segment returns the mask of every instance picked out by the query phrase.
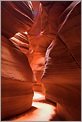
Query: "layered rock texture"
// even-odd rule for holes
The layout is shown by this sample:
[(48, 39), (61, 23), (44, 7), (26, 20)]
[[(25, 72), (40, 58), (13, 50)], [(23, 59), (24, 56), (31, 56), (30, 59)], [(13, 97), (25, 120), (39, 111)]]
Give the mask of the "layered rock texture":
[(9, 38), (13, 36), (14, 36), (14, 34), (19, 32), (22, 33), (26, 31), (29, 31), (30, 28), (33, 23), (33, 16), (32, 11), (29, 6), (29, 2), (15, 1), (10, 2), (2, 1), (1, 4), (1, 20), (2, 24), (1, 22), (2, 30), (2, 34), (5, 34), (7, 38)]
[(17, 33), (12, 37), (9, 39), (12, 43), (14, 43), (16, 47), (18, 47), (28, 58), (29, 50), (29, 43), (27, 37), (27, 32), (21, 33), (17, 32), (19, 33)]
[(72, 121), (78, 120), (76, 121), (81, 120), (81, 73), (81, 63), (80, 65), (81, 57), (81, 3), (79, 2), (74, 2), (70, 4), (70, 5), (61, 15), (58, 21), (58, 30), (56, 35), (54, 39), (48, 48), (46, 54), (46, 63), (44, 72), (42, 77), (42, 81), (46, 89), (46, 98), (51, 100), (52, 101), (57, 103), (57, 112), (60, 116), (66, 120), (74, 120)]
[(28, 110), (31, 107), (33, 94), (33, 90), (46, 92), (46, 99), (53, 101), (57, 104), (57, 115), (61, 116), (62, 120), (71, 120), (69, 121), (81, 120), (81, 79), (81, 73), (80, 75), (81, 69), (81, 30), (81, 2), (77, 1), (38, 1), (27, 2), (25, 1), (1, 1), (1, 30), (2, 50), (1, 48), (2, 54), (1, 64), (2, 68), (2, 80), (1, 84), (2, 92), (1, 90), (2, 99), (1, 108), (2, 120), (7, 118), (21, 113)]
[[(70, 2), (61, 2), (57, 1), (55, 2), (45, 1), (47, 2), (41, 1), (38, 9), (38, 15), (37, 20), (32, 27), (31, 31), (29, 31), (28, 38), (30, 46), (31, 53), (32, 57), (32, 59), (30, 63), (34, 74), (35, 76), (35, 81), (40, 84), (42, 84), (41, 79), (42, 74), (43, 74), (45, 63), (45, 54), (48, 47), (52, 41), (55, 37), (57, 33), (57, 28), (58, 24), (57, 26), (58, 19), (62, 13), (67, 7), (68, 6), (72, 3)], [(38, 32), (41, 32), (37, 35), (35, 32), (37, 31), (37, 27), (38, 29), (39, 27)]]
[[(14, 1), (16, 2), (12, 2), (4, 1), (6, 2), (1, 2), (1, 8), (2, 6), (1, 13), (1, 17), (2, 25), (1, 32), (2, 30), (1, 43), (1, 83), (1, 118), (2, 120), (7, 119), (11, 117), (26, 111), (31, 108), (33, 95), (33, 73), (26, 56), (21, 50), (22, 49), (21, 47), (23, 44), (23, 47), (28, 46), (28, 42), (24, 42), (26, 41), (26, 38), (24, 34), (20, 34), (21, 33), (26, 32), (31, 26), (33, 20), (32, 19), (32, 12), (27, 2), (20, 2)], [(11, 39), (10, 39), (13, 35), (14, 36), (13, 38)], [(19, 36), (17, 36), (18, 32), (19, 32)], [(16, 43), (15, 45), (15, 41), (17, 41)], [(12, 43), (14, 41), (14, 44)], [(22, 51), (25, 52), (25, 50)], [(12, 42), (10, 41), (11, 40), (12, 40)], [(16, 35), (14, 35), (15, 33)]]

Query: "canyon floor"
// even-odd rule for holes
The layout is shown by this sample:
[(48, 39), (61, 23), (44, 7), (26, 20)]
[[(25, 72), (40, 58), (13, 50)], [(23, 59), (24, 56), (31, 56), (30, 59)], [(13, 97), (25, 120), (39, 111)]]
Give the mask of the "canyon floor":
[(41, 92), (34, 92), (33, 101), (31, 109), (28, 110), (28, 111), (17, 116), (15, 116), (9, 120), (12, 121), (16, 121), (14, 120), (18, 121), (22, 121), (20, 120), (25, 121), (61, 121), (61, 120), (57, 114), (56, 113), (56, 107), (55, 103), (50, 102), (52, 101), (47, 101), (45, 98), (44, 94)]

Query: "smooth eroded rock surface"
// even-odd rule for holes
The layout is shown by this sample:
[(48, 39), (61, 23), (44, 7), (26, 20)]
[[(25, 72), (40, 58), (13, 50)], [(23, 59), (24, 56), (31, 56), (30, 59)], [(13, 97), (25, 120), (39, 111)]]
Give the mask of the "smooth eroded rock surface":
[[(46, 54), (46, 64), (42, 79), (42, 81), (46, 89), (46, 98), (51, 100), (52, 101), (57, 103), (57, 113), (66, 120), (80, 121), (81, 119), (81, 70), (80, 66), (81, 54), (81, 46), (80, 48), (81, 42), (81, 29), (80, 31), (81, 23), (81, 6), (80, 2), (73, 2), (71, 8), (69, 12), (65, 11), (67, 12), (67, 16), (64, 12), (64, 15), (63, 13), (59, 20), (60, 24), (58, 33), (51, 44), (48, 48)], [(63, 24), (61, 20), (63, 18), (65, 18), (63, 22)]]
[(1, 114), (1, 118), (2, 120), (21, 113), (26, 111), (31, 108), (33, 95), (33, 89), (32, 91), (33, 83), (33, 73), (29, 64), (27, 57), (8, 40), (3, 36), (2, 36), (1, 40), (2, 40), (1, 57), (1, 69), (2, 67), (1, 74), (2, 77), (1, 82)]
[(29, 4), (29, 2), (23, 1), (24, 2), (20, 1), (2, 1), (1, 4), (1, 26), (2, 30), (1, 30), (3, 35), (6, 35), (7, 38), (9, 38), (13, 36), (14, 36), (15, 33), (19, 32), (23, 33), (21, 32), (29, 31), (30, 28), (33, 23), (33, 14), (31, 8), (32, 10), (32, 6), (30, 9)]
[[(53, 1), (46, 2), (44, 1), (40, 1), (40, 3), (39, 10), (40, 8), (39, 16), (37, 20), (34, 24), (28, 35), (28, 37), (31, 53), (32, 58), (31, 59), (31, 63), (30, 63), (34, 74), (36, 79), (35, 80), (40, 83), (41, 83), (41, 77), (44, 70), (45, 64), (45, 54), (48, 47), (55, 37), (55, 36), (57, 33), (57, 25), (58, 19), (62, 13), (67, 7), (72, 2), (67, 2), (55, 1), (57, 2)], [(40, 28), (41, 33), (37, 35), (35, 33), (37, 30), (37, 28)], [(41, 22), (38, 23), (38, 21), (40, 21), (42, 22), (40, 23)]]

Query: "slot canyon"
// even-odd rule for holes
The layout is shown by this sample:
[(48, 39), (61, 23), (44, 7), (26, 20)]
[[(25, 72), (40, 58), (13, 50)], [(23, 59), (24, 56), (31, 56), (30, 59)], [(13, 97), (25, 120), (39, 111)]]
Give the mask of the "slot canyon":
[(26, 121), (81, 121), (81, 1), (1, 1), (1, 121), (14, 121), (19, 120)]

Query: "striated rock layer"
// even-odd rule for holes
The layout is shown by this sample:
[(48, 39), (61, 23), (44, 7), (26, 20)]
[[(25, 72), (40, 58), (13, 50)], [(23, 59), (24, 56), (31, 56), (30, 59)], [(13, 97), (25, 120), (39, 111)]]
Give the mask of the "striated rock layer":
[[(54, 38), (57, 33), (57, 25), (58, 19), (62, 13), (67, 7), (71, 2), (66, 2), (62, 1), (64, 2), (56, 1), (57, 2), (51, 1), (40, 1), (38, 16), (37, 22), (36, 20), (34, 24), (35, 25), (33, 25), (31, 30), (29, 32), (28, 37), (31, 53), (32, 58), (31, 59), (31, 64), (30, 62), (34, 75), (35, 75), (35, 79), (37, 82), (42, 84), (41, 81), (41, 77), (44, 70), (45, 62), (45, 54), (48, 47)], [(37, 28), (39, 28), (41, 33), (37, 35), (36, 34)], [(39, 21), (41, 22), (38, 22)]]
[(15, 33), (19, 32), (22, 33), (26, 31), (29, 31), (33, 23), (33, 13), (31, 9), (33, 8), (31, 7), (30, 9), (29, 4), (29, 2), (21, 1), (1, 1), (1, 26), (2, 30), (1, 30), (3, 35), (5, 34), (7, 38), (8, 38), (12, 37)]
[(1, 100), (1, 116), (2, 120), (10, 117), (21, 113), (28, 110), (30, 108), (31, 108), (32, 101), (33, 95), (33, 89), (32, 91), (33, 83), (33, 74), (31, 69), (29, 65), (27, 57), (18, 49), (8, 40), (3, 36), (2, 37), (2, 45), (1, 54), (2, 52), (1, 61), (1, 69), (2, 67), (1, 76), (1, 95), (2, 99)]
[[(24, 54), (27, 50), (28, 53), (28, 43), (25, 36), (23, 36), (24, 34), (24, 32), (29, 31), (30, 28), (33, 23), (33, 16), (31, 8), (29, 6), (29, 2), (15, 1), (2, 1), (1, 4), (1, 22), (2, 20), (1, 27), (1, 34), (2, 32), (1, 41), (1, 81), (1, 119), (3, 120), (11, 117), (26, 111), (31, 108), (33, 95), (33, 73), (28, 61), (28, 59)], [(14, 42), (12, 43), (9, 39), (11, 38), (11, 36)], [(24, 52), (24, 53), (22, 53), (21, 50)], [(16, 35), (20, 34), (19, 35), (19, 36)], [(21, 34), (22, 32), (22, 36)], [(23, 48), (24, 46), (24, 50)]]
[(18, 33), (20, 32), (17, 33), (12, 37), (9, 39), (11, 42), (15, 44), (15, 46), (19, 48), (27, 57), (29, 53), (29, 43), (27, 37), (27, 31), (25, 35), (24, 33), (26, 32), (22, 33)]
[(44, 72), (42, 77), (42, 81), (46, 89), (46, 98), (51, 100), (52, 101), (57, 103), (57, 113), (65, 120), (77, 121), (81, 120), (81, 67), (80, 63), (81, 57), (81, 3), (79, 2), (73, 2), (62, 14), (59, 19), (58, 26), (59, 24), (58, 32), (56, 36), (51, 44), (48, 48), (46, 54), (46, 63)]

